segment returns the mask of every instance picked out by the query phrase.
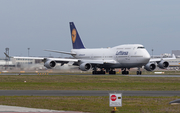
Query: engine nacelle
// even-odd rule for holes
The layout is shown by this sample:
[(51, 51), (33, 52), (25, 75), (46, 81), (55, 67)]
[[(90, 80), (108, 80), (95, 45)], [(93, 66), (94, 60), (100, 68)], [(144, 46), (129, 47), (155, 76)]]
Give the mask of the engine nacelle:
[(144, 68), (145, 69), (148, 71), (153, 71), (156, 67), (157, 66), (153, 63), (149, 63), (145, 65)]
[(166, 61), (163, 61), (163, 60), (159, 62), (158, 65), (159, 68), (164, 69), (168, 67), (169, 65), (170, 64)]
[(47, 60), (44, 64), (45, 67), (49, 69), (51, 69), (55, 67), (56, 66), (56, 62), (52, 60)]
[(87, 63), (82, 63), (79, 67), (82, 71), (86, 71), (90, 69), (91, 68), (91, 64)]

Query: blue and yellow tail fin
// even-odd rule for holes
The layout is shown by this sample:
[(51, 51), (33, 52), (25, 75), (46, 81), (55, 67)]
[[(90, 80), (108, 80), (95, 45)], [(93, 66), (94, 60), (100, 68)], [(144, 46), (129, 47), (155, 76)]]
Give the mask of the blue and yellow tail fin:
[(70, 24), (70, 28), (72, 41), (73, 49), (85, 49), (85, 48), (82, 42), (77, 30), (73, 22), (68, 23)]

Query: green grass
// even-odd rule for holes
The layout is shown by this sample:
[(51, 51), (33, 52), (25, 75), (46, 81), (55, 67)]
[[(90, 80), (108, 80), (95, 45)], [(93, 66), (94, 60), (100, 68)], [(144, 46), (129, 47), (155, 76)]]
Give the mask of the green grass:
[[(23, 75), (18, 76), (10, 75), (0, 75), (0, 90), (141, 90), (139, 91), (148, 90), (159, 90), (164, 91), (166, 90), (179, 91), (180, 87), (180, 77), (141, 77), (121, 76), (113, 75), (115, 76), (103, 75), (44, 75)], [(57, 110), (76, 111), (80, 111), (96, 113), (110, 113), (113, 107), (109, 107), (109, 96), (0, 96), (0, 104), (3, 105), (24, 106), (25, 107), (40, 108)], [(133, 96), (123, 96), (123, 100), (122, 107), (118, 107), (117, 113), (175, 113), (179, 113), (180, 109), (180, 105), (172, 106), (168, 104), (169, 102), (180, 98), (180, 97), (176, 96), (170, 97), (155, 97)], [(26, 81), (26, 83), (23, 82)]]
[[(41, 108), (57, 110), (74, 111), (81, 111), (95, 113), (109, 113), (111, 112), (113, 108), (109, 106), (109, 97), (107, 96), (67, 96), (69, 97), (63, 96), (14, 96), (0, 96), (0, 104), (5, 105), (21, 106), (35, 108)], [(180, 105), (173, 105), (175, 106), (169, 105), (170, 101), (178, 99), (179, 97), (146, 97), (140, 96), (142, 97), (136, 96), (123, 96), (122, 101), (122, 107), (117, 107), (118, 110), (117, 113), (179, 113), (180, 109)]]
[[(122, 76), (118, 76), (114, 75), (114, 76), (101, 75), (97, 76), (89, 75), (25, 75), (21, 76), (7, 75), (1, 75), (0, 78), (0, 90), (158, 90), (165, 91), (169, 90), (176, 91), (180, 89), (180, 77), (172, 78), (174, 77), (140, 77)], [(25, 84), (24, 80), (25, 81), (27, 82)]]
[(7, 75), (1, 75), (0, 78), (0, 90), (155, 90), (168, 91), (166, 90), (176, 91), (180, 89), (180, 77), (175, 78), (171, 77), (141, 77), (121, 76), (113, 76), (101, 75), (97, 76), (89, 75), (25, 75), (21, 76)]

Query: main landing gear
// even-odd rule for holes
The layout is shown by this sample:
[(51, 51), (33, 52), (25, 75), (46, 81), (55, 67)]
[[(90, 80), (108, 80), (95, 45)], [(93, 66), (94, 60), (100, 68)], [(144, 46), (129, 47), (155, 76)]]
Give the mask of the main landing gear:
[(97, 69), (95, 67), (93, 72), (92, 70), (92, 73), (93, 75), (98, 74), (106, 74), (104, 73), (109, 72), (109, 74), (115, 75), (116, 73), (117, 72), (112, 70), (114, 69), (106, 69), (106, 71), (103, 70), (105, 69), (101, 69), (101, 71), (97, 71)]
[(105, 71), (101, 71), (103, 70), (99, 71), (92, 71), (93, 76), (95, 74), (105, 74)]
[[(106, 71), (104, 71), (104, 69), (99, 70), (101, 71), (97, 71), (97, 68), (92, 69), (95, 71), (92, 71), (93, 76), (94, 75), (97, 74), (104, 74), (102, 75), (106, 74), (107, 71), (110, 75), (115, 75), (116, 73), (116, 71), (112, 71), (115, 69), (106, 69)], [(129, 68), (126, 69), (127, 68), (120, 69), (122, 70), (122, 75), (128, 75), (129, 73)], [(142, 73), (142, 70), (141, 72), (140, 68), (139, 66), (136, 74), (139, 75), (143, 74)], [(126, 70), (128, 69), (128, 71)]]
[(122, 69), (123, 70), (122, 73), (124, 75), (128, 75), (129, 73), (129, 71), (126, 71), (126, 67), (124, 70)]
[(97, 67), (94, 67), (92, 72), (93, 76), (95, 74), (105, 74), (106, 72), (105, 73), (104, 69), (99, 70), (101, 71), (97, 71)]
[(116, 71), (111, 70), (110, 69), (109, 74), (114, 75), (116, 74)]

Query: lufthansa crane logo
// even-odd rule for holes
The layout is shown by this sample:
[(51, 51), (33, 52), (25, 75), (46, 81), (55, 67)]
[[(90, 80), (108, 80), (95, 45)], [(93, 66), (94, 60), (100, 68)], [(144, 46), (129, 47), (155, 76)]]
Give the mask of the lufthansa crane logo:
[(73, 29), (72, 32), (72, 38), (73, 44), (75, 42), (76, 38), (76, 29)]

